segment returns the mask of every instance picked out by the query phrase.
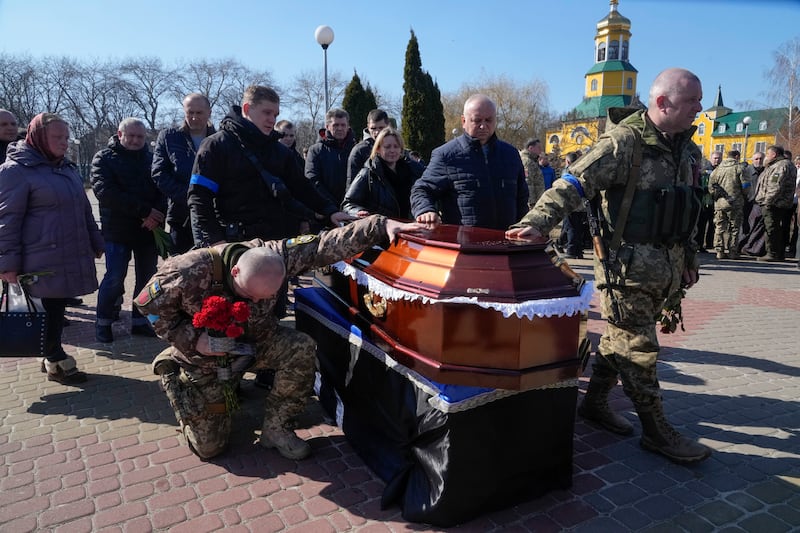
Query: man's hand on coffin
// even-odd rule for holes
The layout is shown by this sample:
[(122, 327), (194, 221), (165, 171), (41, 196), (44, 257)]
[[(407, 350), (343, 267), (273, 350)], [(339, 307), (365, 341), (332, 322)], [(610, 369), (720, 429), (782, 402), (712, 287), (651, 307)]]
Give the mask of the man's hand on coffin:
[(333, 213), (330, 217), (330, 221), (334, 227), (338, 227), (342, 226), (344, 222), (347, 222), (357, 220), (357, 217), (354, 217), (344, 212), (341, 211)]
[(205, 356), (223, 356), (226, 354), (223, 352), (211, 351), (209, 344), (209, 337), (207, 332), (203, 331), (197, 340), (195, 348), (196, 351)]
[(441, 219), (438, 213), (432, 211), (421, 214), (416, 217), (416, 221), (423, 224), (427, 224), (429, 226), (433, 226), (441, 224)]
[(426, 229), (426, 225), (416, 222), (403, 223), (387, 218), (385, 230), (391, 244), (395, 239), (398, 233), (405, 232), (418, 232)]
[(528, 226), (520, 228), (514, 228), (510, 229), (505, 232), (505, 237), (510, 240), (515, 240), (536, 241), (542, 237), (541, 233), (537, 229), (532, 226)]

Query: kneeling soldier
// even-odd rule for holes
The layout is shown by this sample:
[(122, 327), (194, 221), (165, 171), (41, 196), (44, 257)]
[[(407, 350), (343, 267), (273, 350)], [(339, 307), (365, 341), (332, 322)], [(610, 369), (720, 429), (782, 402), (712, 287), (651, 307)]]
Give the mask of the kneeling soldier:
[(312, 387), (315, 364), (315, 343), (308, 335), (280, 325), (273, 312), (277, 293), (286, 278), (345, 259), (373, 246), (393, 239), (398, 232), (420, 229), (417, 223), (404, 224), (379, 216), (371, 216), (344, 227), (313, 235), (275, 241), (254, 240), (241, 243), (220, 244), (167, 259), (135, 300), (136, 305), (150, 318), (159, 337), (169, 342), (172, 346), (158, 355), (153, 364), (155, 373), (161, 375), (163, 385), (188, 444), (195, 454), (205, 459), (219, 455), (227, 445), (231, 427), (230, 414), (225, 401), (225, 385), (218, 376), (218, 366), (226, 354), (210, 349), (208, 332), (193, 327), (192, 320), (208, 296), (219, 295), (231, 302), (246, 301), (250, 311), (241, 339), (255, 348), (252, 362), (244, 356), (233, 359), (231, 365), (234, 376), (246, 370), (276, 369), (273, 387), (267, 397), (260, 443), (264, 447), (275, 448), (286, 458), (299, 460), (311, 455), (310, 445), (285, 426), (291, 417), (301, 413)]

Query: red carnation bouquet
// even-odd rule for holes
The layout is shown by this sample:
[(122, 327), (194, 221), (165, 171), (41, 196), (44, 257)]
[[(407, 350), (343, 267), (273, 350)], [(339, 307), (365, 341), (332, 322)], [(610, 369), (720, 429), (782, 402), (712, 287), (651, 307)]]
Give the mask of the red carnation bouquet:
[(195, 328), (203, 328), (221, 333), (230, 338), (240, 337), (244, 332), (244, 328), (240, 325), (246, 322), (250, 315), (249, 306), (244, 302), (236, 302), (232, 303), (222, 296), (211, 295), (204, 300), (200, 311), (194, 314), (192, 322)]
[(204, 299), (201, 310), (194, 314), (192, 323), (195, 328), (205, 328), (209, 335), (209, 346), (213, 351), (226, 352), (225, 356), (218, 357), (217, 376), (223, 385), (223, 390), (227, 411), (233, 412), (239, 409), (238, 400), (232, 382), (231, 360), (227, 353), (233, 351), (235, 346), (234, 339), (244, 334), (243, 324), (247, 321), (250, 315), (249, 306), (244, 302), (236, 302), (232, 303), (222, 296), (212, 295)]

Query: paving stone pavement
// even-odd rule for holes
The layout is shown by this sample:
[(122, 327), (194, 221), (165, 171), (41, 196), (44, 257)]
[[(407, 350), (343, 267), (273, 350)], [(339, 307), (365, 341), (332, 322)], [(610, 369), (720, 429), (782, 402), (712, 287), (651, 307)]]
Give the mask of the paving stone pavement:
[[(46, 381), (35, 359), (0, 359), (0, 532), (53, 531), (57, 532), (120, 531), (128, 532), (279, 531), (435, 531), (427, 525), (404, 522), (398, 507), (380, 509), (383, 484), (360, 460), (342, 434), (312, 402), (297, 431), (315, 449), (312, 458), (296, 463), (255, 445), (264, 393), (247, 381), (243, 387), (244, 406), (235, 417), (231, 447), (224, 456), (205, 463), (191, 454), (177, 433), (177, 424), (148, 364), (164, 345), (160, 340), (129, 336), (129, 312), (114, 327), (115, 343), (96, 343), (93, 332), (95, 295), (89, 295), (84, 306), (67, 310), (71, 324), (64, 332), (65, 348), (91, 376), (86, 385), (70, 387)], [(498, 531), (654, 531), (721, 531), (786, 532), (800, 529), (800, 300), (800, 273), (795, 262), (762, 264), (751, 261), (718, 261), (706, 254), (702, 280), (685, 302), (686, 331), (660, 337), (664, 347), (658, 368), (668, 417), (680, 431), (697, 436), (716, 451), (710, 459), (695, 467), (679, 467), (638, 447), (639, 426), (631, 405), (617, 387), (610, 403), (636, 425), (636, 435), (622, 438), (576, 421), (573, 486), (491, 514), (449, 530), (477, 532)], [(588, 329), (595, 343), (602, 326), (593, 303)], [(574, 268), (591, 279), (590, 261), (576, 260)], [(129, 308), (132, 284), (129, 276), (125, 307)], [(588, 380), (589, 368), (581, 379), (581, 395)]]

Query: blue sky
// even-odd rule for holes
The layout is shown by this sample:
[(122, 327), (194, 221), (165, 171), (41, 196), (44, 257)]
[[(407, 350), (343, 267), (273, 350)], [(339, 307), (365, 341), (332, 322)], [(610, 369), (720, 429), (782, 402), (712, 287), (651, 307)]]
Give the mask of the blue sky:
[[(584, 73), (593, 65), (593, 39), (596, 23), (609, 12), (609, 0), (428, 0), (378, 1), (256, 0), (221, 1), (147, 0), (128, 2), (105, 0), (0, 0), (0, 51), (13, 54), (68, 55), (81, 59), (155, 55), (168, 63), (178, 59), (234, 57), (254, 70), (269, 69), (280, 86), (287, 86), (299, 71), (322, 68), (322, 51), (314, 39), (314, 29), (323, 23), (333, 27), (336, 37), (328, 52), (329, 71), (339, 71), (348, 80), (356, 68), (363, 81), (398, 100), (402, 95), (402, 73), (409, 30), (413, 28), (419, 40), (423, 64), (446, 94), (484, 75), (506, 75), (523, 83), (537, 78), (548, 82), (550, 107), (557, 112), (567, 111), (582, 101)], [(632, 20), (631, 62), (639, 71), (638, 90), (645, 96), (651, 81), (662, 68), (678, 65), (697, 72), (704, 84), (704, 107), (709, 107), (721, 83), (726, 106), (735, 108), (749, 101), (766, 107), (765, 93), (769, 85), (763, 73), (770, 67), (773, 49), (800, 34), (800, 0), (620, 0), (619, 12)]]

